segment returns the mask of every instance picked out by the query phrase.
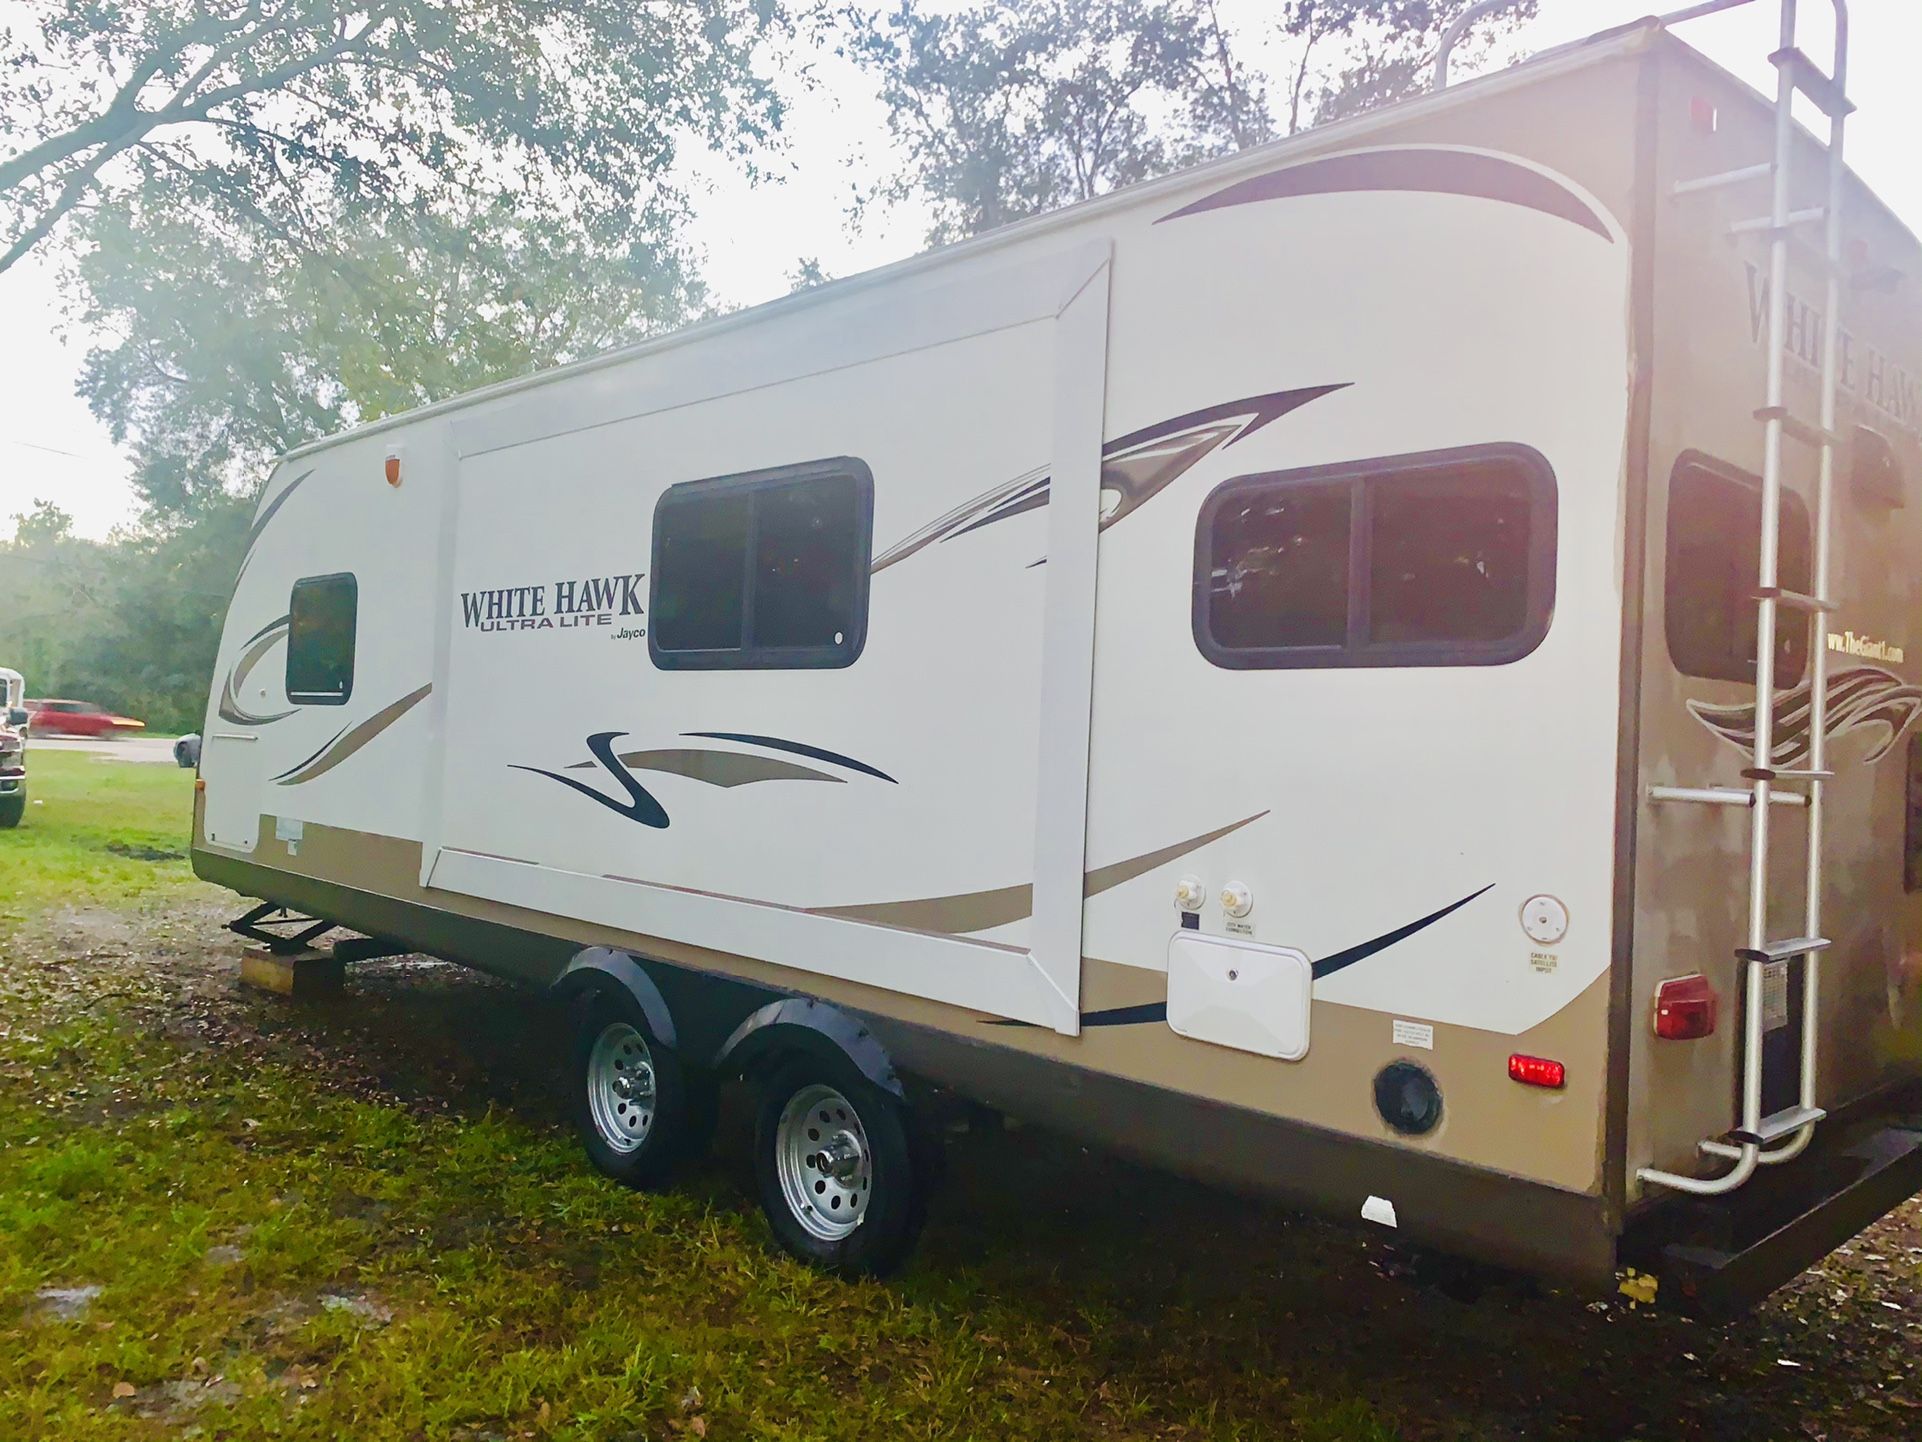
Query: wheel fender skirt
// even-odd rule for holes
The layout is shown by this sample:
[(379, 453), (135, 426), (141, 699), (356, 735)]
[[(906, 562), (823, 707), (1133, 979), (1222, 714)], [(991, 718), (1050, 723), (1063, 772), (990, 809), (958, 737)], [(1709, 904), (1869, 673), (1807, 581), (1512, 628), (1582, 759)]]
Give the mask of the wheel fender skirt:
[(772, 1054), (799, 1051), (843, 1056), (870, 1081), (895, 1096), (905, 1098), (905, 1091), (885, 1048), (864, 1025), (831, 1005), (805, 998), (788, 998), (768, 1003), (746, 1017), (722, 1045), (712, 1064), (714, 1069), (741, 1075)]
[(592, 947), (577, 953), (551, 985), (550, 991), (557, 996), (571, 998), (588, 991), (624, 990), (638, 1004), (657, 1038), (669, 1047), (678, 1046), (677, 1034), (670, 1011), (660, 989), (637, 960), (629, 953), (606, 947)]

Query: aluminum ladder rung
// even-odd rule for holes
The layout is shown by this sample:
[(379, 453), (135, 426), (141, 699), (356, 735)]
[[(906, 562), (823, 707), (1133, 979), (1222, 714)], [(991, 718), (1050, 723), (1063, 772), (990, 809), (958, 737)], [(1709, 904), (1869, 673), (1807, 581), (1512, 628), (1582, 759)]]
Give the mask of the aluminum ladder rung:
[(1774, 169), (1773, 162), (1766, 161), (1757, 164), (1675, 182), (1671, 194), (1678, 196), (1701, 192), (1772, 176)]
[(1752, 767), (1743, 769), (1741, 774), (1746, 779), (1753, 781), (1826, 781), (1834, 779), (1836, 774), (1833, 770), (1794, 769), (1763, 767)]
[[(1754, 808), (1757, 795), (1752, 788), (1718, 787), (1690, 787), (1653, 785), (1648, 788), (1648, 797), (1654, 803), (1686, 803)], [(1772, 804), (1787, 807), (1806, 807), (1809, 799), (1806, 794), (1791, 792), (1773, 792), (1770, 798)]]
[(1756, 589), (1751, 595), (1754, 600), (1773, 600), (1789, 609), (1824, 615), (1839, 609), (1833, 601), (1776, 586)]
[(1831, 945), (1831, 940), (1821, 937), (1798, 937), (1766, 942), (1761, 948), (1737, 948), (1736, 957), (1746, 961), (1763, 964), (1787, 960), (1824, 950)]
[(1819, 1107), (1797, 1105), (1782, 1110), (1762, 1119), (1754, 1131), (1737, 1129), (1727, 1134), (1733, 1141), (1760, 1146), (1767, 1146), (1825, 1118), (1828, 1113)]
[(1840, 447), (1845, 439), (1840, 433), (1799, 420), (1786, 406), (1762, 406), (1753, 412), (1754, 418), (1761, 422), (1780, 421), (1785, 434), (1811, 447), (1819, 448), (1825, 446)]
[(1734, 235), (1762, 232), (1773, 238), (1792, 236), (1797, 228), (1823, 222), (1826, 218), (1826, 209), (1821, 206), (1789, 212), (1781, 224), (1777, 224), (1772, 216), (1755, 217), (1731, 222), (1729, 232)]
[(1817, 106), (1830, 120), (1851, 114), (1856, 108), (1829, 74), (1823, 71), (1798, 47), (1790, 46), (1776, 51), (1767, 58), (1780, 71), (1786, 72), (1797, 89)]

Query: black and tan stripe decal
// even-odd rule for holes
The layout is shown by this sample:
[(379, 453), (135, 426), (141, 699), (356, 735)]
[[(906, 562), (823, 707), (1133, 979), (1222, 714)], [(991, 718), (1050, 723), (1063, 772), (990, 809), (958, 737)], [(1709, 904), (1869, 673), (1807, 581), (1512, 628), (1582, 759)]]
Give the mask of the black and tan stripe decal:
[(430, 693), (433, 687), (430, 683), (403, 697), (359, 723), (339, 732), (317, 751), (295, 766), (273, 778), (279, 785), (290, 786), (304, 783), (325, 774), (345, 762), (397, 721)]
[(1159, 218), (1159, 224), (1210, 211), (1273, 200), (1345, 192), (1418, 192), (1472, 196), (1529, 209), (1568, 221), (1613, 243), (1615, 235), (1599, 213), (1586, 201), (1550, 175), (1506, 157), (1485, 152), (1441, 147), (1400, 147), (1353, 152), (1312, 160), (1241, 180)]

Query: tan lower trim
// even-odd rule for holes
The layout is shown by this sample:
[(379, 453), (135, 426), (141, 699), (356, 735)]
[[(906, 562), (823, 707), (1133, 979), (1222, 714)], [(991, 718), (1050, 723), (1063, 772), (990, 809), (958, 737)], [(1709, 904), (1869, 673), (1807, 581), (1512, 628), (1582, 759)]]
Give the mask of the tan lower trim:
[[(1600, 977), (1559, 1013), (1518, 1037), (1437, 1023), (1432, 1051), (1394, 1046), (1389, 1014), (1323, 1001), (1314, 1003), (1312, 1049), (1301, 1062), (1287, 1063), (1179, 1037), (1162, 1022), (1087, 1027), (1078, 1038), (1005, 1023), (961, 1008), (708, 949), (418, 886), (422, 848), (412, 841), (306, 823), (298, 855), (291, 855), (263, 817), (252, 864), (479, 921), (589, 945), (625, 948), (678, 965), (825, 999), (876, 1016), (938, 1029), (965, 1038), (1336, 1132), (1580, 1192), (1599, 1190), (1608, 1002), (1607, 976)], [(1405, 1056), (1433, 1072), (1444, 1096), (1444, 1121), (1425, 1138), (1400, 1138), (1379, 1119), (1373, 1107), (1373, 1079), (1382, 1066)], [(1083, 1014), (1165, 1002), (1164, 973), (1086, 957), (1083, 974)], [(1568, 1086), (1553, 1092), (1522, 1086), (1507, 1076), (1507, 1058), (1516, 1051), (1558, 1059), (1568, 1067)], [(206, 849), (196, 815), (196, 845)]]

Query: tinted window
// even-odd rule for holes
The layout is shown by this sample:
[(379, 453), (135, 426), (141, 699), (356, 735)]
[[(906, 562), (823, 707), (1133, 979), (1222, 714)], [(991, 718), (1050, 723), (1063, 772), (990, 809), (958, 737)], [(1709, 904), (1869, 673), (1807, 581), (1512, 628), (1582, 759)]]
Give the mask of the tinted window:
[(291, 595), (285, 688), (289, 700), (300, 704), (341, 705), (349, 699), (353, 684), (357, 614), (357, 582), (352, 575), (342, 574), (297, 580)]
[[(1685, 457), (1675, 470), (1670, 487), (1665, 576), (1665, 626), (1672, 662), (1686, 675), (1754, 684), (1758, 617), (1756, 599), (1762, 509), (1760, 479), (1695, 457)], [(1806, 593), (1810, 576), (1810, 524), (1801, 498), (1785, 490), (1780, 511), (1778, 577), (1783, 588)], [(1805, 614), (1777, 608), (1776, 685), (1786, 687), (1799, 683), (1805, 667), (1809, 629)]]
[(658, 648), (675, 651), (736, 650), (743, 644), (744, 578), (752, 506), (747, 495), (677, 496), (671, 490), (657, 511), (655, 577), (651, 624)]
[(1375, 643), (1467, 641), (1493, 643), (1522, 632), (1527, 622), (1530, 522), (1530, 497), (1526, 478), (1513, 472), (1493, 468), (1375, 487), (1370, 508), (1369, 637)]
[(842, 459), (683, 484), (666, 491), (656, 511), (651, 592), (650, 650), (657, 664), (669, 668), (845, 667), (858, 656), (865, 639), (871, 537), (872, 479), (863, 463)]
[(1556, 515), (1554, 479), (1542, 457), (1524, 447), (1502, 446), (1236, 479), (1225, 484), (1203, 506), (1198, 535), (1193, 619), (1197, 644), (1212, 662), (1231, 667), (1493, 664), (1516, 659), (1539, 643), (1552, 612)]
[(1347, 636), (1352, 497), (1348, 488), (1304, 486), (1249, 487), (1227, 498), (1215, 511), (1211, 539), (1213, 560), (1209, 576), (1211, 634), (1219, 647), (1241, 650), (1275, 647), (1342, 646)]

